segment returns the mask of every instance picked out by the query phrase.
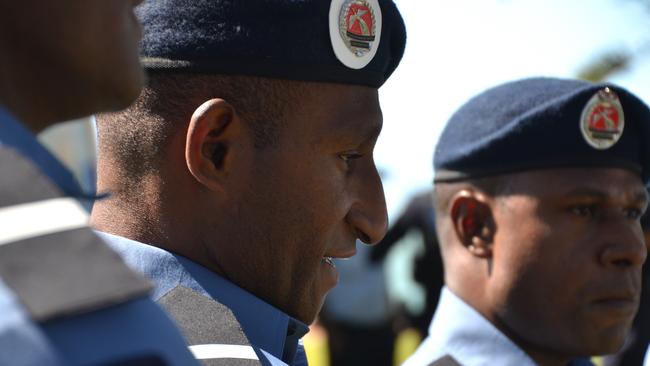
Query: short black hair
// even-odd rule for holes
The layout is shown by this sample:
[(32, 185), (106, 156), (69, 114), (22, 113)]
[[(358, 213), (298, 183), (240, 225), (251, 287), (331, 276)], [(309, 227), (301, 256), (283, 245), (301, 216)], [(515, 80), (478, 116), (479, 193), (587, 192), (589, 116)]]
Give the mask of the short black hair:
[(299, 106), (295, 101), (306, 94), (305, 82), (236, 75), (219, 75), (163, 71), (156, 71), (149, 74), (149, 81), (136, 102), (124, 111), (102, 114), (97, 117), (99, 151), (101, 156), (107, 154), (113, 163), (128, 177), (135, 178), (154, 172), (158, 170), (172, 136), (181, 129), (185, 129), (195, 109), (210, 98), (222, 98), (231, 104), (249, 127), (252, 133), (255, 147), (261, 149), (276, 145), (279, 139), (282, 122), (288, 112)]

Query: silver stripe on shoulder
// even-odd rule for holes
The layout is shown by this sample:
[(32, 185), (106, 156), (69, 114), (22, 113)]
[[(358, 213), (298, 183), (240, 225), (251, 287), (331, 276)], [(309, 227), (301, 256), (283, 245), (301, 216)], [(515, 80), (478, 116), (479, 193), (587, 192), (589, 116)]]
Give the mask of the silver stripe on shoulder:
[(260, 360), (251, 346), (219, 344), (204, 344), (202, 345), (197, 345), (189, 346), (190, 351), (191, 351), (196, 359), (206, 360), (207, 359), (221, 359), (225, 358), (236, 359)]
[(88, 213), (84, 209), (74, 198), (56, 198), (4, 207), (0, 208), (0, 245), (63, 231), (84, 227), (88, 225), (89, 219)]

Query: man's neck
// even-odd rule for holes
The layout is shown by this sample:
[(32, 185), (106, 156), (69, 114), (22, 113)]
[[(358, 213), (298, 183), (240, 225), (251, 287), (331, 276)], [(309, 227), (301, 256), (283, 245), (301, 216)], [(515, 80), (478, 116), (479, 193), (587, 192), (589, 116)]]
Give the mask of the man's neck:
[(482, 285), (478, 286), (476, 285), (482, 282), (478, 279), (469, 280), (465, 279), (460, 283), (456, 282), (448, 283), (447, 286), (459, 297), (477, 311), (523, 351), (540, 366), (567, 366), (571, 360), (570, 357), (558, 355), (538, 347), (526, 341), (520, 337), (498, 317), (498, 315), (482, 300), (488, 297), (485, 293), (486, 286)]
[(91, 226), (100, 231), (124, 237), (147, 244), (155, 244), (164, 247), (169, 240), (159, 229), (159, 223), (149, 217), (146, 206), (141, 203), (137, 205), (126, 203), (115, 197), (116, 192), (109, 192), (109, 197), (105, 199), (95, 202), (91, 215)]
[(504, 323), (495, 315), (490, 321), (505, 335), (512, 341), (540, 366), (566, 366), (570, 363), (571, 358), (567, 356), (558, 355), (547, 350), (543, 350), (518, 336)]

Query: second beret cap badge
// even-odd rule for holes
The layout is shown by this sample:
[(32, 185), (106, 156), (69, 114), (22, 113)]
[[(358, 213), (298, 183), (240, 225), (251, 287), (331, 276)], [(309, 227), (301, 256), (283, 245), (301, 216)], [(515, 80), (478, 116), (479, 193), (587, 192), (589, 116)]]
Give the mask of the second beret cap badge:
[(607, 149), (615, 145), (623, 133), (625, 123), (623, 109), (618, 96), (611, 88), (605, 87), (594, 94), (585, 106), (582, 112), (580, 123), (580, 128), (583, 136), (588, 144), (596, 149), (602, 150)]
[(330, 37), (335, 55), (345, 66), (354, 69), (361, 69), (370, 63), (375, 56), (381, 40), (382, 18), (381, 9), (377, 0), (332, 0), (330, 7), (329, 18)]

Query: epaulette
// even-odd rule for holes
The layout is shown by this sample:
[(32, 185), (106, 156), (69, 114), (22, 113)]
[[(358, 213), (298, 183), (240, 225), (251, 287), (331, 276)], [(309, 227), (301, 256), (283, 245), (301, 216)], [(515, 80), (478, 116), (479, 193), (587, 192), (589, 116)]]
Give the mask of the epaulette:
[(229, 308), (212, 299), (197, 293), (190, 289), (182, 286), (177, 286), (162, 297), (157, 301), (173, 318), (183, 333), (196, 359), (201, 360), (204, 365), (217, 366), (233, 365), (238, 366), (257, 366), (262, 365), (257, 354), (244, 333), (238, 321)]
[(16, 294), (34, 320), (41, 321), (87, 312), (118, 304), (147, 294), (152, 287), (146, 280), (129, 269), (119, 256), (100, 240), (88, 226), (88, 214), (75, 199), (61, 196), (60, 192), (50, 180), (42, 174), (30, 160), (8, 147), (0, 145), (0, 166), (3, 172), (0, 176), (0, 277)]

